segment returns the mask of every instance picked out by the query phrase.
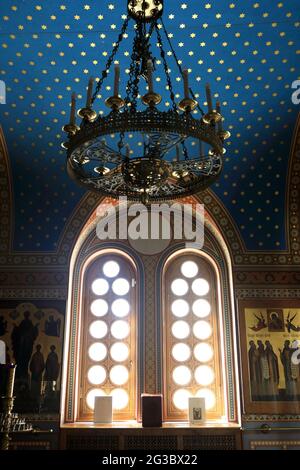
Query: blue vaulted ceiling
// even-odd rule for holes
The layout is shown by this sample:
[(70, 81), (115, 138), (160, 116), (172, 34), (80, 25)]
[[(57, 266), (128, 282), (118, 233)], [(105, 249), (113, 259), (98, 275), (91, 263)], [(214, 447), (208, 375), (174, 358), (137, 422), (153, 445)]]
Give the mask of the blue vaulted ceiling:
[[(278, 250), (286, 248), (286, 237), (284, 219), (286, 179), (291, 138), (299, 108), (291, 102), (291, 83), (299, 77), (299, 41), (300, 9), (298, 0), (271, 1), (267, 0), (219, 1), (179, 0), (166, 0), (164, 19), (179, 58), (190, 69), (191, 86), (199, 96), (198, 100), (203, 108), (205, 102), (204, 85), (209, 80), (216, 98), (220, 98), (227, 128), (232, 132), (228, 144), (223, 175), (212, 188), (225, 205), (238, 226), (247, 248), (253, 250)], [(67, 219), (84, 193), (66, 174), (64, 153), (59, 145), (65, 138), (60, 128), (67, 120), (71, 92), (76, 91), (82, 106), (89, 76), (99, 77), (107, 56), (117, 36), (127, 4), (126, 0), (108, 1), (70, 0), (34, 1), (6, 0), (0, 2), (0, 79), (5, 82), (7, 89), (6, 104), (0, 104), (0, 121), (6, 137), (12, 168), (15, 211), (14, 234), (14, 249), (19, 250), (53, 251), (56, 246)], [(129, 63), (133, 22), (117, 57), (124, 75)], [(182, 82), (170, 55), (170, 67), (178, 102), (182, 94)], [(99, 111), (106, 111), (103, 101), (111, 92), (105, 87), (96, 106)], [(158, 68), (156, 79), (165, 103), (169, 103), (167, 92), (159, 81), (162, 76)], [(111, 86), (111, 79), (104, 83)]]

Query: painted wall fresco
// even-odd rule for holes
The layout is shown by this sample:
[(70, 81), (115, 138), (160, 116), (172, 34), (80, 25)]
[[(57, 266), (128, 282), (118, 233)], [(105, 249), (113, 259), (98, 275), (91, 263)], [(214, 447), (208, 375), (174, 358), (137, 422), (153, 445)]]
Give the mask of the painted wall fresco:
[(247, 345), (249, 373), (251, 396), (252, 401), (300, 401), (300, 365), (297, 360), (298, 356), (300, 340), (300, 308), (245, 308), (245, 318)]
[(0, 339), (6, 343), (6, 355), (7, 362), (13, 362), (17, 364), (14, 393), (16, 397), (15, 404), (15, 412), (35, 412), (40, 413), (59, 412), (61, 377), (62, 351), (65, 301), (41, 301), (21, 303), (14, 301), (0, 301)]

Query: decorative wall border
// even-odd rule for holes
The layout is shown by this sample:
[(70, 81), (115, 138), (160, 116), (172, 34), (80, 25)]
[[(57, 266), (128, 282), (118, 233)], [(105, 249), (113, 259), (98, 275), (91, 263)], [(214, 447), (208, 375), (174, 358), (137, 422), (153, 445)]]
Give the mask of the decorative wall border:
[(273, 298), (280, 299), (300, 299), (300, 289), (296, 289), (284, 288), (286, 289), (278, 288), (236, 288), (235, 291), (235, 295), (237, 299), (255, 299), (253, 298), (261, 299), (266, 298), (275, 299)]

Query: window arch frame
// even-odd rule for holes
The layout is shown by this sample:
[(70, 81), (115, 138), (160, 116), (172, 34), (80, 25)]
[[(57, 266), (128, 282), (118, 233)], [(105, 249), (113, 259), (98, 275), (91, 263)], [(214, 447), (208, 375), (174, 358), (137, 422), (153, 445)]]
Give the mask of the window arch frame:
[(136, 282), (135, 288), (136, 292), (135, 297), (136, 306), (135, 325), (135, 353), (136, 369), (135, 373), (136, 377), (135, 398), (135, 419), (140, 420), (140, 401), (139, 397), (144, 389), (144, 349), (143, 345), (144, 329), (144, 319), (142, 314), (144, 302), (144, 270), (143, 265), (136, 252), (125, 244), (116, 242), (104, 242), (99, 246), (88, 247), (90, 240), (85, 240), (86, 244), (76, 253), (76, 258), (71, 262), (69, 284), (69, 291), (67, 307), (67, 314), (64, 341), (64, 354), (63, 361), (64, 365), (62, 386), (61, 405), (61, 425), (67, 425), (69, 423), (79, 424), (86, 421), (81, 419), (79, 411), (81, 394), (80, 386), (80, 351), (82, 344), (82, 329), (83, 313), (82, 308), (83, 284), (85, 275), (90, 265), (99, 257), (111, 253), (125, 257), (133, 268), (136, 274), (135, 278)]
[[(179, 253), (186, 252), (194, 252), (209, 259), (215, 270), (219, 280), (219, 286), (220, 290), (218, 302), (222, 304), (219, 307), (223, 338), (219, 346), (225, 365), (223, 373), (224, 387), (225, 419), (222, 424), (231, 423), (236, 424), (240, 424), (240, 393), (239, 389), (237, 341), (237, 327), (234, 313), (235, 309), (233, 291), (232, 270), (231, 259), (223, 240), (219, 240), (220, 234), (212, 233), (210, 226), (206, 233), (206, 240), (210, 241), (203, 246), (201, 250), (193, 248), (187, 248), (184, 242), (174, 243), (166, 250), (162, 254), (158, 263), (156, 271), (157, 277), (156, 283), (157, 297), (156, 306), (157, 342), (157, 362), (159, 366), (157, 370), (157, 392), (163, 394), (164, 390), (165, 373), (164, 342), (164, 328), (165, 330), (163, 299), (164, 295), (163, 284), (163, 275), (167, 261)], [(164, 402), (167, 398), (163, 397)], [(215, 420), (216, 424), (220, 421)], [(187, 418), (181, 421), (187, 421)], [(165, 414), (163, 419), (166, 419)]]

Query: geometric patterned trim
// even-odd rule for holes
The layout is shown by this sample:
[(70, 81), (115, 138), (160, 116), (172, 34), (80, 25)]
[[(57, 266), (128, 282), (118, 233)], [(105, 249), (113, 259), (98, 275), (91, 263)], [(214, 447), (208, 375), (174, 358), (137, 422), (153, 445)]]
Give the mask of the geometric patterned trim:
[(67, 288), (48, 288), (0, 288), (0, 298), (5, 299), (54, 299), (65, 300), (67, 297)]
[(236, 298), (240, 299), (261, 298), (268, 298), (273, 299), (271, 298), (282, 299), (300, 299), (300, 289), (280, 288), (275, 289), (261, 288), (262, 289), (256, 288), (235, 288), (235, 294)]
[(269, 448), (279, 447), (283, 450), (287, 450), (289, 446), (290, 447), (300, 446), (300, 440), (295, 441), (287, 440), (271, 440), (266, 441), (262, 440), (258, 440), (260, 441), (250, 441), (250, 446), (251, 450), (257, 450), (257, 448), (262, 447), (271, 447)]
[[(276, 414), (268, 415), (264, 414), (262, 415), (246, 414), (242, 416), (242, 422), (268, 422), (266, 421), (275, 422), (293, 422), (300, 421), (300, 415), (282, 415)], [(276, 428), (273, 429), (276, 430)]]

